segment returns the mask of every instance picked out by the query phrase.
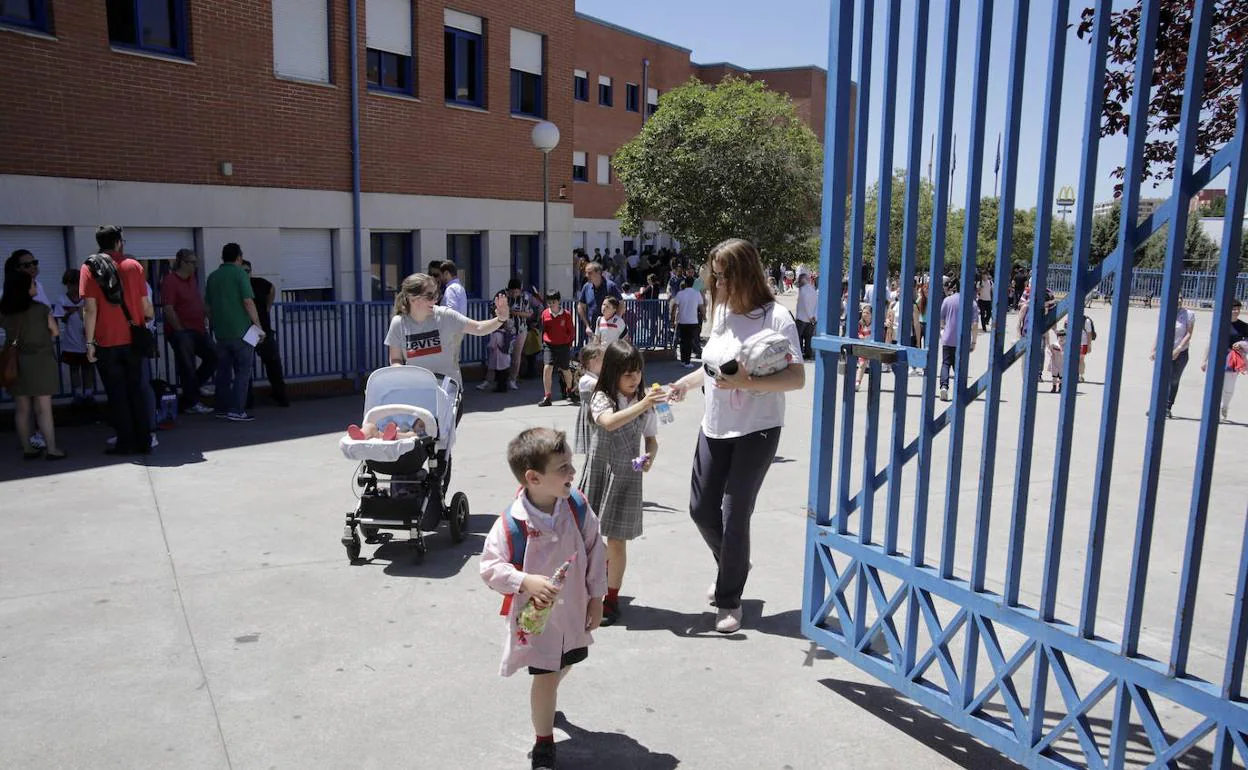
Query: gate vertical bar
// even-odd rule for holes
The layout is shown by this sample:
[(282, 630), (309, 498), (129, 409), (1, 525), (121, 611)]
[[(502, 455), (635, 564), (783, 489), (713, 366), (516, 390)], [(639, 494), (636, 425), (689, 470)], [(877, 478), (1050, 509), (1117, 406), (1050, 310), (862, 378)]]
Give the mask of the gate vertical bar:
[(1248, 126), (1248, 88), (1241, 84), (1235, 141), (1238, 148), (1232, 168), (1220, 256), (1211, 334), (1207, 357), (1208, 369), (1204, 390), (1203, 410), (1194, 477), (1194, 489), (1191, 503), (1169, 667), (1170, 676), (1185, 675), (1200, 571), (1216, 449), (1220, 401), (1226, 375), (1221, 353), (1228, 348), (1230, 307), (1234, 285), (1239, 270), (1245, 192), (1248, 185), (1248, 155), (1244, 151), (1244, 139)]
[[(864, 241), (867, 157), (868, 142), (872, 46), (873, 0), (865, 0), (862, 4), (861, 33), (859, 40), (859, 78), (857, 91), (855, 145), (853, 173), (853, 194), (849, 264), (849, 285), (845, 318), (845, 335), (855, 334), (858, 322), (858, 297), (862, 290), (862, 254)], [(852, 381), (854, 374), (853, 361), (845, 357), (844, 387), (841, 394), (842, 402), (840, 431), (839, 484), (836, 498), (837, 510), (836, 524), (838, 533), (848, 534), (849, 502), (849, 487), (851, 479), (855, 397)]]
[[(817, 333), (820, 338), (827, 337), (830, 328), (836, 329), (840, 318), (847, 186), (843, 170), (847, 161), (852, 127), (849, 120), (851, 95), (850, 73), (853, 15), (840, 13), (833, 7), (829, 27), (829, 52), (825, 115), (826, 137), (824, 152), (821, 222), (820, 273), (822, 280), (817, 318)], [(815, 384), (816, 408), (813, 417), (810, 479), (808, 489), (808, 507), (803, 626), (805, 634), (824, 619), (812, 617), (823, 601), (827, 580), (819, 553), (821, 548), (816, 536), (819, 528), (829, 526), (831, 518), (832, 460), (820, 438), (834, 430), (836, 414), (836, 357), (816, 347)]]
[[(1221, 697), (1226, 700), (1239, 698), (1245, 663), (1245, 653), (1248, 646), (1248, 579), (1248, 515), (1246, 515), (1242, 539), (1232, 618), (1228, 639), (1223, 676), (1220, 691)], [(1229, 770), (1232, 766), (1234, 750), (1229, 728), (1219, 728), (1216, 737), (1213, 767), (1219, 770)], [(1241, 110), (1245, 104), (1241, 100)]]
[(1137, 653), (1145, 587), (1149, 562), (1165, 424), (1164, 401), (1173, 375), (1171, 351), (1173, 344), (1188, 214), (1197, 131), (1200, 119), (1206, 60), (1214, 0), (1195, 0), (1184, 85), (1184, 99), (1178, 134), (1171, 216), (1167, 236), (1166, 261), (1161, 300), (1161, 320), (1156, 345), (1157, 361), (1153, 371), (1151, 405), (1144, 455), (1144, 463), (1123, 634), (1122, 653), (1131, 657)]
[[(1006, 606), (1017, 605), (1023, 555), (1023, 538), (1029, 493), (1030, 461), (1034, 437), (1037, 390), (1036, 381), (1042, 356), (1041, 333), (1048, 316), (1044, 311), (1052, 216), (1039, 215), (1036, 219), (1032, 274), (1032, 293), (1028, 310), (1029, 328), (1022, 394), (1022, 411), (1015, 477), (1004, 599)], [(1036, 210), (1046, 214), (1053, 209), (1054, 184), (1062, 89), (1064, 80), (1067, 20), (1069, 16), (1069, 0), (1059, 0), (1054, 4), (1051, 31), (1051, 50), (1045, 99), (1045, 120), (1042, 142), (1041, 169)], [(1049, 657), (1037, 654), (1033, 680), (1031, 708), (1031, 741), (1038, 741), (1043, 731)], [(1042, 312), (1035, 312), (1037, 302)]]
[(1065, 520), (1075, 416), (1075, 398), (1077, 390), (1080, 349), (1084, 319), (1084, 302), (1087, 281), (1085, 275), (1091, 246), (1092, 206), (1097, 181), (1101, 123), (1104, 100), (1104, 86), (1112, 5), (1111, 0), (1099, 0), (1095, 12), (1084, 122), (1082, 163), (1076, 196), (1076, 219), (1071, 271), (1070, 303), (1067, 327), (1066, 351), (1059, 408), (1057, 443), (1055, 451), (1053, 486), (1045, 551), (1039, 612), (1042, 620), (1051, 621), (1054, 617)]
[[(926, 68), (930, 0), (915, 0), (914, 40), (911, 76), (910, 132), (906, 168), (906, 183), (899, 306), (898, 339), (907, 345), (914, 327), (912, 311), (915, 292), (913, 277), (915, 272), (921, 178), (918, 170), (921, 165)], [(888, 496), (884, 544), (886, 554), (896, 554), (903, 475), (908, 388), (908, 370), (906, 375), (895, 378), (890, 485)], [(912, 645), (907, 644), (907, 651), (912, 650)]]
[[(969, 346), (973, 327), (977, 323), (973, 300), (968, 304), (967, 299), (977, 261), (978, 234), (983, 165), (983, 143), (992, 28), (992, 0), (979, 0), (974, 87), (973, 91), (963, 240), (960, 297), (961, 308), (957, 326), (958, 344), (954, 377), (954, 396), (950, 441), (940, 573), (945, 580), (954, 577), (956, 537), (964, 445), (965, 413), (973, 394), (965, 387), (969, 362)], [(971, 621), (967, 626), (960, 697), (960, 705), (965, 706), (975, 696), (979, 633), (979, 626)]]
[[(1127, 316), (1131, 294), (1135, 252), (1139, 242), (1137, 226), (1132, 217), (1120, 217), (1118, 266), (1113, 282), (1111, 319), (1109, 330), (1095, 478), (1097, 482), (1093, 492), (1079, 625), (1080, 635), (1088, 639), (1094, 637), (1115, 448), (1116, 444), (1119, 400), (1123, 382), (1122, 365), (1125, 353)], [(1137, 52), (1134, 73), (1134, 90), (1130, 117), (1131, 125), (1146, 125), (1148, 118), (1160, 0), (1143, 0), (1137, 36)], [(1128, 136), (1128, 150), (1125, 163), (1124, 180), (1137, 180), (1142, 175), (1147, 132), (1131, 132)], [(1129, 183), (1123, 187), (1122, 211), (1138, 210), (1141, 191), (1139, 184)]]
[[(874, 340), (884, 340), (884, 303), (888, 295), (888, 272), (891, 250), (891, 234), (892, 168), (894, 151), (899, 33), (901, 6), (900, 0), (890, 0), (887, 7), (884, 81), (881, 122), (879, 181), (876, 231), (876, 245), (872, 318)], [(869, 364), (868, 395), (865, 417), (867, 421), (863, 454), (863, 486), (859, 533), (859, 542), (868, 543), (873, 542), (873, 516), (877, 447), (879, 435), (882, 368), (880, 361), (871, 360)]]
[(960, 312), (957, 330), (957, 348), (955, 369), (953, 373), (954, 394), (950, 432), (940, 572), (943, 579), (954, 577), (956, 539), (965, 429), (965, 411), (973, 395), (965, 388), (972, 330), (977, 322), (974, 300), (967, 302), (977, 261), (978, 227), (980, 214), (983, 164), (983, 145), (988, 77), (991, 50), (992, 2), (979, 3), (974, 82), (971, 111), (971, 135), (968, 150), (968, 164), (960, 287)]
[(1012, 265), (1013, 233), (1013, 212), (1016, 200), (1020, 130), (1030, 7), (1030, 0), (1018, 0), (1015, 4), (1009, 71), (1009, 91), (1007, 96), (1002, 197), (998, 199), (998, 219), (994, 306), (989, 355), (989, 378), (985, 400), (985, 412), (980, 471), (980, 485), (977, 505), (971, 574), (971, 591), (984, 591), (988, 541), (995, 473), (1001, 382), (1005, 366), (1003, 358), (1006, 317), (1006, 289)]

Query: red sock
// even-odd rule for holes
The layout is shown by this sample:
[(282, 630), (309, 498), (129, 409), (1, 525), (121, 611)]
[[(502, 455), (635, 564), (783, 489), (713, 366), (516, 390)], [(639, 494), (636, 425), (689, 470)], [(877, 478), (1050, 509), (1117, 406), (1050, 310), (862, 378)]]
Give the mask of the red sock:
[(618, 605), (618, 595), (620, 589), (616, 588), (609, 588), (603, 603), (614, 605)]
[(536, 735), (536, 743), (540, 745), (541, 744), (554, 744), (554, 739), (553, 734), (548, 736)]
[(551, 393), (549, 392), (545, 392), (544, 395), (546, 399), (550, 399), (551, 395)]

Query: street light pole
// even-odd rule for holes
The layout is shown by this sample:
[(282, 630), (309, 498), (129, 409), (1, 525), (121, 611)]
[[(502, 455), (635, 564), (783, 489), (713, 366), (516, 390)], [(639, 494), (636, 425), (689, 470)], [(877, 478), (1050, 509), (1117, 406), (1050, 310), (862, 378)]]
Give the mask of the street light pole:
[[(541, 240), (541, 269), (546, 269), (548, 262), (548, 247), (549, 225), (548, 213), (549, 195), (549, 153), (558, 145), (560, 138), (560, 133), (556, 125), (548, 121), (541, 121), (534, 126), (531, 133), (532, 144), (543, 154), (543, 178), (542, 182), (543, 200), (543, 222)], [(540, 276), (530, 275), (528, 277), (531, 284), (536, 284), (540, 282)]]

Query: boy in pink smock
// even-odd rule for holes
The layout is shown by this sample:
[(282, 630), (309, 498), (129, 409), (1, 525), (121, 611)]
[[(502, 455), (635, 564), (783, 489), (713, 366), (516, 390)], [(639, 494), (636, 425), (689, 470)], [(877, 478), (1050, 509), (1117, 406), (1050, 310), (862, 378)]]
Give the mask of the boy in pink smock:
[[(574, 488), (575, 470), (564, 432), (534, 427), (523, 432), (508, 445), (508, 464), (523, 488), (508, 509), (497, 519), (485, 541), (480, 563), (481, 576), (489, 587), (505, 595), (501, 614), (506, 618), (501, 675), (508, 676), (525, 667), (532, 676), (530, 705), (536, 739), (532, 754), (532, 769), (555, 767), (553, 731), (559, 684), (572, 665), (587, 659), (592, 631), (601, 623), (607, 583), (605, 549), (596, 515)], [(531, 598), (540, 607), (552, 607), (544, 629), (536, 634), (521, 629), (518, 618)], [(569, 558), (572, 562), (560, 587), (550, 578)]]

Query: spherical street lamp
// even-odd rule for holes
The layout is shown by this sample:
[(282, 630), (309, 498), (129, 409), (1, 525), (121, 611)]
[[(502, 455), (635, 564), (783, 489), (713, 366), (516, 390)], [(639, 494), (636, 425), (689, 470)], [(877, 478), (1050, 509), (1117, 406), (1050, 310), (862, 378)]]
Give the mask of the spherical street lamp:
[[(543, 224), (541, 243), (541, 258), (542, 270), (546, 269), (548, 262), (548, 206), (549, 192), (548, 188), (549, 166), (549, 153), (558, 145), (560, 138), (560, 132), (556, 125), (548, 121), (541, 121), (534, 126), (531, 133), (532, 143), (543, 155)], [(539, 276), (529, 276), (530, 281), (536, 284), (539, 280)]]

